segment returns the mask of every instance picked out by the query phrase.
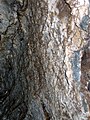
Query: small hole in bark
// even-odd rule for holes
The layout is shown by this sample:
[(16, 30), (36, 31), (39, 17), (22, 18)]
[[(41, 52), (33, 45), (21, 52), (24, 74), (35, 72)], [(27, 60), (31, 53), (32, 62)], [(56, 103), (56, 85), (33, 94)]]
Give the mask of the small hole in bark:
[(20, 40), (23, 41), (25, 39), (21, 38)]
[(87, 88), (90, 93), (90, 82), (89, 80), (88, 87)]
[(1, 40), (1, 34), (0, 36), (0, 42)]
[(2, 23), (1, 19), (0, 18), (0, 23)]

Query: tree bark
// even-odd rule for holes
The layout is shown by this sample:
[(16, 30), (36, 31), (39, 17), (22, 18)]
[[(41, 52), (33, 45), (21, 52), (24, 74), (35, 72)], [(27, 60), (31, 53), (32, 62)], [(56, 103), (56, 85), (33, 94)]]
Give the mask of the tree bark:
[(87, 88), (87, 81), (85, 75), (90, 74), (88, 65), (90, 62), (89, 58), (90, 54), (89, 45), (89, 1), (85, 0), (81, 2), (80, 0), (1, 0), (0, 3), (0, 120), (89, 120), (89, 109), (90, 104), (88, 99), (89, 99), (90, 94)]

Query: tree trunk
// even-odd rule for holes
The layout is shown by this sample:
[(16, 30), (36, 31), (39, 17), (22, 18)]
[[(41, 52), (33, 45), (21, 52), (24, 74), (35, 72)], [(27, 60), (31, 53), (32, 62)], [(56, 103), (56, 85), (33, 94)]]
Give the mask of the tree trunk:
[(0, 3), (0, 120), (90, 120), (89, 115), (90, 107), (89, 97), (90, 99), (89, 87), (87, 83), (90, 79), (85, 77), (89, 75), (90, 62), (89, 58), (90, 54), (89, 46), (90, 42), (89, 38), (90, 34), (89, 25), (89, 0), (80, 1), (82, 0), (1, 0)]

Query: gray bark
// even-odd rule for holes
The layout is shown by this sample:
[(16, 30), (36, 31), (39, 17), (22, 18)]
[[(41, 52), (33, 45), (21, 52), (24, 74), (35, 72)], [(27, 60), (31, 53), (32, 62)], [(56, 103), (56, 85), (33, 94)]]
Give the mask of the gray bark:
[[(87, 115), (89, 103), (85, 96), (83, 87), (83, 83), (81, 78), (85, 73), (83, 69), (84, 65), (83, 62), (83, 58), (87, 59), (89, 57), (84, 57), (83, 53), (86, 51), (83, 48), (84, 43), (83, 39), (87, 36), (89, 18), (87, 14), (86, 16), (88, 8), (86, 0), (83, 5), (79, 5), (79, 1), (74, 0), (75, 4), (72, 0), (27, 0), (1, 0), (0, 3), (0, 120), (87, 120)], [(81, 10), (83, 16), (80, 15)]]

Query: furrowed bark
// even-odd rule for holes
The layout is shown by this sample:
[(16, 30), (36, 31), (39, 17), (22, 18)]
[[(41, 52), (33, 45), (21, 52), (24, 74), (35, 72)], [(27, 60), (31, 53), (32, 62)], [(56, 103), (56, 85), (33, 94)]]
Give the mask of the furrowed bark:
[(90, 97), (89, 88), (87, 84), (89, 80), (89, 58), (90, 54), (89, 45), (89, 13), (88, 15), (89, 2), (88, 0), (84, 0), (84, 2), (79, 0), (18, 0), (1, 0), (0, 3), (0, 119), (3, 120), (89, 120), (89, 95)]

